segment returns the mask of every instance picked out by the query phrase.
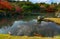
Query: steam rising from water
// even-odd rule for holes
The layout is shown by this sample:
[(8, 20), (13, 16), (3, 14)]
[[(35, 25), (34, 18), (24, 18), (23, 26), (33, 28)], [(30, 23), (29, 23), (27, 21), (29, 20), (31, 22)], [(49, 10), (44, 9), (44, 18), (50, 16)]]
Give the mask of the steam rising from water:
[(9, 27), (5, 29), (3, 28), (0, 29), (0, 33), (6, 33), (10, 32), (10, 34), (14, 35), (25, 36), (23, 35), (29, 36), (33, 36), (35, 34), (33, 33), (41, 34), (47, 36), (52, 36), (53, 34), (56, 35), (60, 34), (59, 32), (60, 28), (58, 25), (52, 22), (48, 22), (42, 21), (42, 23), (40, 24), (37, 23), (37, 20), (32, 20), (30, 21), (15, 21), (12, 26), (13, 27)]

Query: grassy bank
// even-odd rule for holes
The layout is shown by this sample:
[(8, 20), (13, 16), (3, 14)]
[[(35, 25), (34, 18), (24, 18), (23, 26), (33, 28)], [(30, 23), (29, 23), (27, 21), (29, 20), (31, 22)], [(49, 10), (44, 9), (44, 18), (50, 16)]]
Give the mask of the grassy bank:
[(46, 18), (44, 19), (50, 20), (60, 25), (60, 18)]
[(0, 34), (0, 39), (60, 39), (60, 36), (57, 36), (53, 38), (49, 37), (40, 37), (36, 36), (32, 37), (24, 36), (11, 36), (7, 34)]

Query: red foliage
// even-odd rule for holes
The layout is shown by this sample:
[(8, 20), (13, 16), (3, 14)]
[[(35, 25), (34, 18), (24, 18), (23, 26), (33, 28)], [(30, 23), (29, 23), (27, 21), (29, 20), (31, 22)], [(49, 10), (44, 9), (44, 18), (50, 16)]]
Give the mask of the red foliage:
[(5, 1), (0, 1), (0, 8), (4, 8), (2, 9), (6, 8), (10, 10), (11, 10), (13, 6), (11, 6), (9, 2)]
[(23, 10), (18, 6), (15, 7), (16, 11), (17, 12), (21, 12)]
[(52, 13), (50, 12), (55, 12), (54, 8), (52, 8), (48, 7), (46, 10), (46, 11)]
[(9, 10), (12, 10), (14, 7), (16, 12), (21, 12), (23, 10), (18, 6), (13, 7), (8, 1), (2, 1), (0, 0), (0, 9), (5, 9), (5, 8)]

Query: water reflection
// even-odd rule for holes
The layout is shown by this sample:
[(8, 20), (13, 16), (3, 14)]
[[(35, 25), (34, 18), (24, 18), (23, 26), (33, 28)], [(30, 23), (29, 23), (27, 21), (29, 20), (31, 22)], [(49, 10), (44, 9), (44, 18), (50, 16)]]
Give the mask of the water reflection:
[(9, 31), (12, 35), (16, 35), (25, 36), (23, 35), (31, 36), (35, 34), (33, 33), (43, 34), (41, 35), (48, 36), (56, 35), (60, 34), (59, 29), (60, 31), (60, 25), (58, 25), (52, 22), (48, 22), (42, 21), (42, 23), (40, 24), (38, 24), (36, 19), (34, 19), (29, 21), (25, 21), (19, 20), (21, 21), (15, 21), (11, 27), (10, 26), (6, 27), (2, 27), (0, 30), (0, 33), (4, 34), (8, 34)]

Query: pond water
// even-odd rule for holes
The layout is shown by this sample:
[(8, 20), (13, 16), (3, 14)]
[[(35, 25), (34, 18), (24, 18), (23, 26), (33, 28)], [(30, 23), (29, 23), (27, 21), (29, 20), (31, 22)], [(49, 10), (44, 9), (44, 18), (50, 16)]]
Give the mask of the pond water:
[[(7, 25), (1, 27), (0, 30), (0, 34), (9, 34), (10, 33), (12, 35), (18, 35), (22, 36), (26, 35), (29, 36), (35, 34), (33, 33), (43, 34), (47, 36), (49, 35), (50, 37), (54, 32), (54, 35), (56, 35), (60, 34), (59, 29), (60, 31), (60, 25), (55, 24), (57, 23), (50, 22), (42, 21), (41, 24), (38, 23), (36, 17), (30, 17), (32, 18), (28, 18), (17, 20), (13, 20), (15, 21), (10, 22), (11, 24), (10, 26), (7, 22)], [(48, 32), (48, 33), (47, 34), (47, 32)], [(53, 33), (52, 34), (52, 32), (53, 32)]]

